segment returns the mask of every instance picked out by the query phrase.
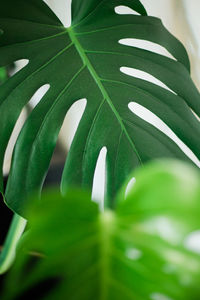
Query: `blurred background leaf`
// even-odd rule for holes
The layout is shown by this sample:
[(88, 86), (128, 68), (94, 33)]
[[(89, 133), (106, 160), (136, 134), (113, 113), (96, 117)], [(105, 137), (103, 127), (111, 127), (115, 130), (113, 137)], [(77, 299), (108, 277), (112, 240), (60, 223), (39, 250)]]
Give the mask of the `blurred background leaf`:
[(111, 299), (176, 300), (198, 300), (200, 296), (200, 251), (196, 239), (192, 241), (193, 233), (199, 233), (200, 225), (199, 217), (200, 213), (200, 188), (199, 184), (200, 174), (198, 170), (192, 167), (176, 161), (153, 162), (134, 173), (136, 181), (133, 187), (127, 192), (127, 183), (118, 196), (116, 210), (100, 212), (97, 204), (92, 201), (88, 193), (80, 190), (71, 190), (64, 199), (55, 191), (49, 191), (44, 194), (42, 201), (34, 201), (34, 207), (28, 208), (29, 229), (18, 248), (18, 257), (14, 266), (8, 274), (6, 279), (4, 293), (1, 299), (5, 300), (12, 299), (67, 299), (74, 300)]

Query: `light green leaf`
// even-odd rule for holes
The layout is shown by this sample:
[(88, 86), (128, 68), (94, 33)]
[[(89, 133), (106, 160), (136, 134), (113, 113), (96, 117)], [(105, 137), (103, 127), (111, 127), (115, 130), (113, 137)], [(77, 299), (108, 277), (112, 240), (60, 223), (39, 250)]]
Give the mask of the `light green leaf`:
[[(131, 170), (152, 159), (160, 157), (176, 157), (183, 160), (190, 160), (171, 139), (159, 130), (130, 111), (127, 105), (133, 101), (145, 107), (162, 119), (193, 152), (199, 159), (200, 155), (199, 139), (200, 131), (199, 122), (189, 108), (200, 116), (200, 96), (189, 75), (189, 61), (185, 50), (181, 43), (166, 30), (159, 19), (147, 16), (144, 8), (139, 0), (72, 0), (72, 26), (66, 29), (42, 0), (4, 0), (1, 5), (0, 16), (0, 26), (2, 33), (0, 39), (0, 67), (21, 59), (26, 59), (30, 62), (20, 71), (0, 87), (0, 166), (2, 167), (5, 150), (15, 124), (23, 108), (38, 89), (45, 84), (49, 84), (50, 88), (28, 118), (17, 140), (15, 148), (5, 196), (8, 206), (19, 214), (23, 214), (23, 207), (31, 191), (40, 191), (53, 153), (59, 132), (66, 114), (73, 103), (82, 98), (87, 98), (87, 105), (77, 131), (67, 158), (62, 177), (61, 189), (64, 194), (70, 185), (80, 185), (91, 189), (96, 162), (100, 151), (104, 145), (107, 149), (107, 177), (106, 198), (112, 199)], [(121, 45), (118, 41), (125, 38), (131, 38), (149, 41), (160, 45), (173, 55), (175, 60), (140, 48)], [(148, 73), (164, 83), (171, 91), (144, 80), (129, 76), (119, 71), (122, 66), (137, 69)], [(126, 5), (142, 15), (120, 15), (115, 13), (115, 6)], [(1, 191), (3, 186), (1, 178)], [(111, 201), (107, 205), (112, 206)]]
[[(135, 173), (136, 182), (125, 200), (123, 191), (122, 191), (115, 211), (107, 210), (103, 213), (99, 212), (97, 204), (91, 202), (89, 194), (74, 189), (67, 193), (66, 198), (61, 198), (58, 194), (51, 192), (45, 193), (42, 201), (29, 211), (28, 215), (30, 227), (19, 248), (17, 261), (8, 275), (4, 292), (4, 300), (16, 299), (17, 294), (20, 300), (22, 295), (26, 295), (25, 299), (30, 299), (30, 295), (34, 295), (35, 299), (50, 299), (91, 300), (95, 299), (108, 300), (155, 300), (159, 299), (186, 300), (198, 300), (200, 295), (200, 249), (195, 248), (191, 243), (191, 234), (200, 230), (200, 188), (199, 184), (200, 174), (196, 169), (175, 161), (153, 163)], [(31, 251), (34, 256), (28, 255)], [(196, 238), (196, 243), (200, 242)]]

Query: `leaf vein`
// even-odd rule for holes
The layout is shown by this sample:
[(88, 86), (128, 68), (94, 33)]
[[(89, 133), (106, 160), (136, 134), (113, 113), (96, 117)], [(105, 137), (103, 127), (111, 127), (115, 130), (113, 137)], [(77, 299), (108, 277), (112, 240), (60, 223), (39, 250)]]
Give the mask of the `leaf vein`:
[(89, 141), (89, 139), (92, 133), (93, 128), (95, 124), (97, 118), (101, 110), (104, 103), (105, 103), (105, 99), (103, 99), (99, 106), (99, 107), (95, 115), (93, 120), (89, 131), (87, 136), (86, 143), (84, 149), (83, 161), (83, 165), (84, 167), (84, 162), (86, 158), (86, 153)]
[(6, 17), (8, 18), (2, 18), (1, 16), (0, 20), (4, 20), (7, 21), (5, 20), (11, 21), (9, 20), (14, 21), (19, 21), (20, 23), (25, 22), (34, 24), (41, 25), (54, 28), (59, 28), (63, 27), (64, 29), (64, 26), (62, 24), (58, 26), (54, 25), (46, 24), (41, 23), (32, 21), (30, 20), (20, 19), (14, 18), (10, 18)]
[(11, 45), (9, 45), (11, 44), (0, 47), (0, 50), (3, 49), (11, 47), (19, 46), (19, 45), (21, 46), (26, 45), (24, 46), (33, 44), (37, 42), (39, 42), (44, 40), (48, 40), (49, 39), (58, 37), (58, 36), (66, 34), (66, 30), (64, 31), (63, 31), (59, 33), (52, 35), (46, 37), (33, 40), (24, 42), (15, 43)]
[(47, 119), (49, 115), (59, 100), (61, 96), (65, 93), (71, 84), (78, 76), (85, 67), (85, 65), (83, 65), (76, 73), (64, 88), (59, 94), (58, 96), (53, 103), (53, 104), (50, 108), (42, 122), (36, 136), (32, 145), (31, 152), (28, 159), (27, 166), (27, 177), (29, 178), (28, 174), (30, 169), (30, 161), (32, 160), (33, 150), (35, 150), (34, 147), (36, 143), (40, 133), (45, 124), (45, 122)]
[(70, 43), (68, 46), (63, 49), (53, 57), (49, 60), (46, 62), (36, 70), (23, 80), (13, 89), (11, 91), (7, 97), (3, 100), (2, 101), (0, 104), (0, 107), (6, 99), (19, 87), (26, 81), (32, 77), (47, 66), (53, 61), (60, 55), (65, 51), (69, 49), (73, 44), (74, 43)]

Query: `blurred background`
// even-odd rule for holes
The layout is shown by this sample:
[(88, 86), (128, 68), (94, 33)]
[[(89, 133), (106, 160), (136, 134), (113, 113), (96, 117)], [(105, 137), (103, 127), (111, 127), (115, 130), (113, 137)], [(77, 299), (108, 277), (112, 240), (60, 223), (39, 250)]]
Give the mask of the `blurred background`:
[[(191, 61), (191, 71), (192, 77), (199, 90), (200, 88), (200, 39), (199, 35), (200, 29), (199, 15), (200, 7), (200, 1), (194, 0), (141, 0), (149, 15), (161, 18), (164, 24), (170, 32), (174, 34), (183, 43), (187, 50)], [(51, 172), (59, 181), (61, 174), (63, 165), (74, 135), (85, 107), (86, 103), (86, 99), (79, 99), (71, 108), (67, 114), (60, 133), (58, 142), (52, 162)], [(15, 142), (20, 130), (23, 125), (30, 110), (38, 103), (49, 87), (48, 84), (39, 89), (32, 98), (29, 104), (29, 108), (22, 112), (14, 130), (7, 149), (4, 165), (4, 175), (8, 174), (10, 166), (12, 152)], [(199, 167), (200, 163), (190, 150), (181, 142), (161, 120), (151, 113), (143, 108), (139, 107), (133, 107), (140, 117), (153, 124), (172, 138), (187, 154)], [(93, 197), (99, 201), (103, 199), (104, 192), (105, 172), (105, 166), (106, 148), (104, 147), (100, 153), (94, 178)], [(65, 26), (70, 26), (71, 18), (70, 8), (71, 0), (44, 0), (60, 19)], [(140, 47), (171, 57), (171, 55), (163, 48), (155, 44), (148, 42), (125, 39), (123, 43)], [(140, 71), (127, 68), (123, 68), (125, 73), (153, 82), (167, 88), (155, 78)], [(10, 70), (10, 75), (13, 75), (28, 63), (25, 59), (15, 62), (15, 66)], [(129, 12), (128, 8), (121, 6), (116, 8), (116, 12), (121, 14)]]

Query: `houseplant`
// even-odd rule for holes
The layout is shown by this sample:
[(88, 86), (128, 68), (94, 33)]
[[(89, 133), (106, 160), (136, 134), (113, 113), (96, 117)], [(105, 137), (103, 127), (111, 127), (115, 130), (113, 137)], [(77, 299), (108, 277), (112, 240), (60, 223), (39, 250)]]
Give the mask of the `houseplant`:
[[(199, 94), (189, 75), (189, 61), (184, 47), (164, 27), (158, 19), (146, 16), (146, 12), (139, 0), (115, 1), (72, 0), (72, 26), (66, 29), (44, 2), (37, 0), (31, 1), (19, 0), (16, 5), (15, 0), (3, 1), (0, 13), (1, 42), (0, 46), (0, 65), (4, 66), (19, 59), (26, 59), (30, 62), (18, 73), (0, 87), (1, 101), (0, 117), (1, 141), (0, 159), (2, 165), (7, 144), (15, 123), (22, 109), (37, 89), (46, 83), (51, 86), (40, 102), (29, 116), (16, 143), (12, 164), (5, 193), (3, 185), (3, 179), (1, 175), (1, 191), (8, 206), (16, 213), (10, 242), (17, 232), (22, 233), (25, 221), (19, 216), (24, 216), (24, 207), (32, 192), (40, 192), (56, 142), (58, 134), (67, 111), (74, 102), (83, 97), (87, 99), (87, 105), (69, 153), (63, 172), (61, 187), (62, 194), (65, 194), (71, 185), (77, 185), (91, 189), (97, 157), (102, 147), (107, 146), (107, 180), (105, 202), (105, 207), (114, 207), (113, 199), (131, 170), (152, 159), (160, 157), (175, 157), (188, 162), (188, 158), (173, 141), (159, 130), (130, 111), (128, 106), (131, 101), (147, 108), (160, 117), (192, 151), (199, 159), (199, 122), (191, 111), (191, 108), (199, 117), (200, 111)], [(151, 41), (165, 47), (173, 56), (175, 60), (141, 49), (122, 45), (117, 41), (127, 37)], [(132, 67), (147, 72), (162, 81), (171, 91), (165, 89), (143, 80), (125, 75), (119, 69), (124, 66)], [(140, 15), (119, 15), (115, 13), (115, 6), (126, 4)]]

